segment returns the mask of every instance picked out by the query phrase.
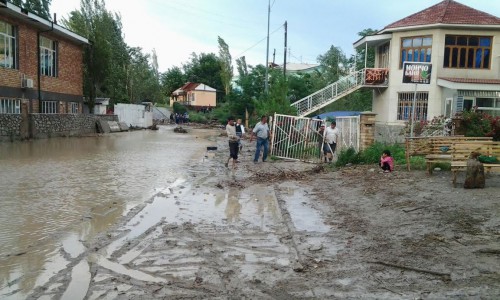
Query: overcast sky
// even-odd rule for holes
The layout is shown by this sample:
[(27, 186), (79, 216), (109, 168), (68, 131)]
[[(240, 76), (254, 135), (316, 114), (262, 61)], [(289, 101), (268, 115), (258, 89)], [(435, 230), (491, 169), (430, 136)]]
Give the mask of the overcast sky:
[[(249, 65), (266, 64), (266, 43), (269, 0), (105, 0), (107, 10), (121, 14), (125, 41), (131, 47), (141, 47), (147, 54), (156, 49), (160, 71), (163, 72), (174, 66), (180, 66), (189, 60), (191, 53), (218, 53), (217, 36), (221, 36), (228, 45), (233, 59), (244, 55)], [(293, 62), (315, 63), (318, 56), (325, 53), (332, 45), (340, 47), (348, 56), (354, 53), (352, 45), (359, 38), (358, 33), (364, 29), (370, 28), (379, 30), (389, 24), (440, 2), (439, 0), (421, 0), (417, 1), (395, 0), (271, 0), (270, 27), (269, 60), (273, 61), (273, 52), (276, 51), (275, 63), (283, 64), (284, 48), (284, 22), (288, 22), (288, 42), (289, 54), (286, 60)], [(456, 0), (458, 2), (500, 17), (500, 0)], [(56, 13), (58, 18), (66, 17), (70, 11), (79, 9), (81, 0), (52, 0), (51, 13)]]

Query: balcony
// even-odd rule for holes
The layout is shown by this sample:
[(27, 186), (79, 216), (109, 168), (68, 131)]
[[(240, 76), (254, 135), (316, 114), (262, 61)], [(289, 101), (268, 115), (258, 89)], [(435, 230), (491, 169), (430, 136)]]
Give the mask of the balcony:
[(365, 70), (365, 74), (364, 87), (387, 87), (388, 85), (389, 69), (387, 68), (366, 68)]

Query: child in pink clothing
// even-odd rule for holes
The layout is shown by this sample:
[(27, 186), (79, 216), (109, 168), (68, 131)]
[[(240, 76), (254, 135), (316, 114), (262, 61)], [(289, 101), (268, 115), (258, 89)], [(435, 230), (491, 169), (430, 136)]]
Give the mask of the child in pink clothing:
[(394, 159), (393, 159), (389, 150), (384, 150), (382, 155), (380, 159), (380, 166), (384, 171), (384, 173), (392, 172), (394, 169)]

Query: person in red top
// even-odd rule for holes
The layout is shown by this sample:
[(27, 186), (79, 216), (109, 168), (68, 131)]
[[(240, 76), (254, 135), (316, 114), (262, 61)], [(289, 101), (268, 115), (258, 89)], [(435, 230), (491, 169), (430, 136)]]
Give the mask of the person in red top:
[(382, 155), (380, 159), (380, 166), (384, 171), (384, 173), (392, 172), (394, 169), (394, 160), (389, 150), (384, 150)]

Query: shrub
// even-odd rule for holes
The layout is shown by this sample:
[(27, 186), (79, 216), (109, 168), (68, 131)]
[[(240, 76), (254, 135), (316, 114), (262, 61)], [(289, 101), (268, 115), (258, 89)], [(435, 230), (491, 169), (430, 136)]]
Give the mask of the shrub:
[(488, 115), (482, 112), (472, 110), (470, 111), (466, 111), (462, 112), (462, 125), (465, 132), (465, 136), (476, 137), (481, 137), (488, 136), (488, 134), (493, 135), (492, 130), (491, 123)]
[(360, 153), (355, 151), (355, 149), (351, 147), (351, 148), (341, 150), (338, 156), (338, 158), (335, 164), (337, 167), (341, 167), (346, 165), (349, 164), (358, 164), (362, 162), (361, 158)]
[(206, 114), (194, 112), (190, 112), (189, 116), (190, 122), (197, 123), (206, 124), (208, 123), (208, 119)]
[(187, 108), (183, 105), (177, 102), (174, 102), (173, 105), (173, 109), (174, 113), (184, 114), (187, 110)]

